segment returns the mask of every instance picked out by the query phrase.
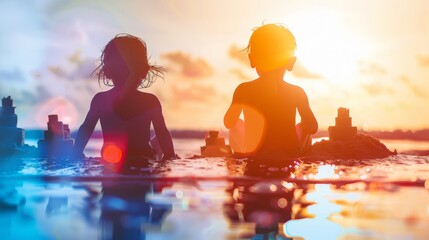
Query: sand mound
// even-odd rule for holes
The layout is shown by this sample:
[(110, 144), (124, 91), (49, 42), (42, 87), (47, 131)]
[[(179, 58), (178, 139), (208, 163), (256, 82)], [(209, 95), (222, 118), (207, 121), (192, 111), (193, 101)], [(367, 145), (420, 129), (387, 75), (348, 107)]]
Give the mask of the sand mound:
[(384, 158), (393, 155), (397, 155), (396, 151), (392, 152), (382, 143), (377, 139), (369, 135), (361, 134), (357, 134), (357, 135), (348, 140), (341, 141), (341, 140), (334, 141), (330, 140), (323, 140), (314, 144), (311, 148), (307, 156), (318, 155), (322, 155), (328, 158), (339, 159), (363, 159)]

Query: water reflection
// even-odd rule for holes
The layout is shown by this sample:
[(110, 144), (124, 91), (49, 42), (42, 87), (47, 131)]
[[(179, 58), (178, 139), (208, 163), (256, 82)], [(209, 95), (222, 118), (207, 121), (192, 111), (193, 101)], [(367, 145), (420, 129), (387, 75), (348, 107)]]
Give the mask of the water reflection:
[[(364, 165), (354, 164), (342, 165), (337, 162), (305, 162), (301, 161), (263, 162), (234, 159), (183, 159), (169, 162), (149, 161), (130, 166), (117, 173), (113, 167), (96, 159), (89, 159), (85, 162), (61, 161), (54, 159), (17, 159), (0, 163), (2, 172), (0, 184), (0, 236), (4, 239), (52, 239), (61, 238), (90, 239), (303, 239), (428, 239), (429, 207), (428, 159), (410, 157), (407, 161), (395, 159), (373, 161)], [(11, 171), (20, 174), (12, 176)], [(392, 181), (390, 171), (395, 176)], [(363, 174), (367, 179), (361, 180)]]
[(224, 203), (224, 213), (233, 224), (248, 223), (254, 224), (254, 231), (250, 236), (254, 239), (291, 239), (295, 238), (314, 239), (335, 239), (344, 233), (341, 225), (332, 220), (330, 216), (341, 213), (341, 207), (330, 201), (332, 192), (331, 185), (325, 184), (308, 185), (304, 187), (298, 187), (295, 183), (284, 181), (267, 181), (249, 184), (237, 182), (231, 188), (227, 190), (231, 195), (231, 200)]
[(120, 183), (111, 182), (109, 183), (103, 183), (102, 190), (102, 196), (100, 200), (101, 210), (100, 222), (102, 229), (102, 239), (145, 239), (146, 230), (156, 228), (160, 229), (166, 216), (171, 212), (172, 206), (170, 203), (156, 203), (147, 201), (148, 195), (161, 191), (163, 187), (169, 186), (166, 184), (148, 184), (142, 183), (125, 185)]
[(250, 185), (235, 183), (233, 187), (229, 190), (232, 196), (232, 201), (224, 203), (224, 209), (225, 215), (234, 223), (244, 223), (249, 222), (255, 224), (254, 231), (256, 236), (264, 238), (278, 235), (278, 227), (279, 223), (287, 221), (291, 219), (291, 210), (294, 191), (295, 190), (286, 188), (280, 184), (260, 182), (256, 184)]
[(340, 213), (341, 207), (331, 201), (333, 193), (331, 189), (335, 186), (328, 184), (316, 184), (307, 186), (306, 193), (300, 196), (295, 199), (294, 214), (294, 219), (284, 223), (282, 229), (287, 237), (301, 237), (305, 239), (337, 239), (342, 233), (342, 229), (340, 225), (331, 220), (331, 216)]

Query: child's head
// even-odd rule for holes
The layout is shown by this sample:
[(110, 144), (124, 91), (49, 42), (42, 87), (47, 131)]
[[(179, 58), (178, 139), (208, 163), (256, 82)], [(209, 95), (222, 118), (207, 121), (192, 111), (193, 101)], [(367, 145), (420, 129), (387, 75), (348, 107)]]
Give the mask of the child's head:
[(103, 82), (106, 86), (112, 86), (111, 82), (112, 80), (114, 86), (123, 86), (131, 73), (135, 76), (131, 80), (135, 81), (135, 86), (145, 88), (150, 86), (155, 81), (158, 76), (163, 77), (165, 70), (163, 67), (155, 65), (151, 65), (148, 61), (147, 51), (145, 42), (140, 38), (127, 34), (119, 34), (109, 41), (102, 52), (100, 59), (100, 64), (97, 69), (99, 69), (98, 76), (98, 80)]
[(280, 25), (274, 24), (269, 24), (256, 28), (250, 38), (248, 46), (249, 57), (251, 64), (251, 66), (262, 72), (268, 72), (278, 68), (287, 66), (288, 70), (291, 70), (295, 61), (295, 56), (296, 42), (294, 37), (288, 29)]

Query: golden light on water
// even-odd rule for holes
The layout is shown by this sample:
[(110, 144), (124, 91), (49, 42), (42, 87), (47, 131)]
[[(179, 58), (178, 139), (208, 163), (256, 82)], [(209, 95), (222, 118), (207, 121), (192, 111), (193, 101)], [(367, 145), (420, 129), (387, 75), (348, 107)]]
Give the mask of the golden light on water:
[[(334, 194), (329, 184), (315, 184), (314, 191), (306, 194), (306, 199), (314, 204), (307, 207), (307, 211), (313, 218), (290, 220), (283, 225), (283, 230), (287, 237), (301, 237), (305, 239), (336, 239), (339, 235), (343, 234), (343, 228), (338, 224), (329, 220), (330, 216), (341, 211), (341, 207), (338, 205), (331, 202), (333, 198)], [(327, 168), (321, 168), (324, 169), (329, 169), (330, 166), (326, 165)]]
[(311, 192), (306, 195), (307, 200), (317, 203), (328, 202), (333, 193), (331, 189), (331, 185), (329, 184), (315, 184), (314, 186), (314, 190), (316, 191)]
[(342, 227), (338, 224), (328, 220), (324, 218), (315, 218), (311, 219), (305, 219), (293, 220), (289, 221), (283, 225), (283, 230), (287, 237), (301, 237), (307, 240), (333, 239), (335, 239), (342, 234)]
[(315, 215), (318, 217), (324, 218), (328, 218), (331, 214), (335, 213), (340, 212), (341, 209), (339, 205), (326, 202), (325, 203), (313, 204), (315, 205), (308, 206), (307, 210), (309, 214)]
[(271, 184), (270, 187), (269, 187), (272, 192), (278, 191), (277, 190), (277, 186), (273, 184)]
[(288, 203), (287, 199), (283, 198), (279, 198), (277, 202), (278, 207), (283, 208), (285, 208), (288, 204)]
[(322, 165), (318, 166), (317, 172), (318, 173), (314, 175), (314, 179), (318, 180), (321, 179), (337, 178), (339, 177), (338, 174), (335, 173), (336, 166), (335, 165), (331, 165), (327, 164), (328, 165)]
[(293, 189), (294, 185), (294, 184), (290, 182), (282, 181), (281, 184), (282, 186), (289, 190)]

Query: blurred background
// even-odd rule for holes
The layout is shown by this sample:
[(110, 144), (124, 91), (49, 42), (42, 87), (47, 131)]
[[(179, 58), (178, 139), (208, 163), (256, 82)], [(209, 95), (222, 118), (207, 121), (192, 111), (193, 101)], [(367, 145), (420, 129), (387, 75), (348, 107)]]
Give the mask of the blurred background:
[(288, 27), (296, 37), (298, 48), (298, 61), (294, 70), (285, 75), (285, 80), (305, 88), (322, 131), (333, 124), (338, 106), (350, 108), (353, 124), (367, 131), (419, 130), (429, 128), (428, 102), (429, 98), (429, 28), (428, 1), (320, 1), (198, 1), (194, 0), (136, 1), (68, 1), (64, 0), (22, 1), (0, 0), (0, 96), (5, 97), (10, 95), (14, 98), (19, 118), (19, 126), (28, 129), (45, 129), (48, 114), (59, 114), (62, 121), (70, 124), (72, 131), (78, 128), (88, 110), (90, 102), (95, 93), (109, 89), (105, 86), (99, 86), (95, 75), (90, 76), (97, 64), (101, 51), (110, 39), (119, 33), (130, 33), (140, 37), (146, 41), (152, 62), (165, 66), (168, 70), (164, 80), (160, 79), (150, 88), (143, 90), (154, 93), (160, 98), (168, 128), (180, 130), (203, 130), (210, 129), (223, 130), (223, 116), (231, 101), (234, 90), (240, 83), (257, 78), (256, 72), (250, 68), (245, 51), (252, 29), (266, 23), (281, 23)]

